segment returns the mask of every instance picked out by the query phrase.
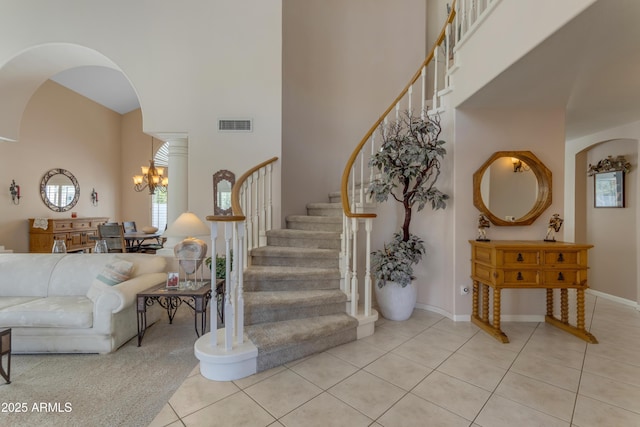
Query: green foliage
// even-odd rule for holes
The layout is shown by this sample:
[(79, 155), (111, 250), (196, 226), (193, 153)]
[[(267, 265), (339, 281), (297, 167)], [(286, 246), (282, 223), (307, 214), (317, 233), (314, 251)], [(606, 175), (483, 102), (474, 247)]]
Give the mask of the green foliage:
[(398, 232), (394, 234), (392, 242), (385, 244), (383, 249), (372, 252), (371, 263), (374, 276), (379, 287), (383, 287), (387, 280), (397, 282), (403, 287), (407, 286), (411, 281), (413, 272), (412, 265), (418, 263), (425, 252), (424, 241), (415, 235), (411, 235), (407, 242), (403, 240), (402, 233)]
[[(215, 277), (219, 279), (226, 279), (226, 256), (218, 255), (216, 253), (216, 266)], [(211, 269), (212, 259), (210, 256), (205, 259), (205, 263), (209, 269)], [(234, 253), (230, 252), (230, 258), (231, 265), (233, 262), (233, 254)]]
[(438, 189), (435, 185), (441, 173), (441, 161), (447, 152), (444, 147), (445, 141), (439, 139), (441, 131), (439, 116), (414, 117), (406, 111), (398, 120), (387, 125), (381, 125), (379, 131), (382, 136), (382, 143), (379, 151), (372, 155), (369, 165), (377, 171), (376, 177), (368, 186), (368, 195), (378, 202), (388, 201), (389, 196), (404, 206), (404, 217), (401, 232), (394, 234), (394, 240), (381, 250), (372, 253), (372, 260), (374, 275), (379, 281), (379, 286), (383, 286), (386, 280), (400, 282), (403, 287), (410, 283), (413, 271), (412, 266), (421, 260), (424, 250), (423, 241), (409, 231), (414, 205), (419, 212), (429, 203), (433, 210), (444, 209), (449, 196)]

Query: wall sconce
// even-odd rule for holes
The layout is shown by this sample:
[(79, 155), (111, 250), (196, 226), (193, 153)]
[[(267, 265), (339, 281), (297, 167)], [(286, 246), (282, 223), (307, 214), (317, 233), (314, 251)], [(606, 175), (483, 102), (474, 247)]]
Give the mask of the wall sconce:
[(94, 207), (98, 205), (98, 200), (99, 202), (98, 196), (98, 194), (95, 190), (95, 188), (93, 188), (91, 194), (91, 202)]
[(10, 186), (10, 192), (13, 204), (18, 205), (19, 203), (19, 199), (21, 198), (20, 191), (20, 186), (15, 183), (15, 180), (12, 180), (12, 182)]
[(511, 159), (513, 164), (513, 171), (514, 173), (519, 172), (524, 172), (530, 170), (530, 167), (520, 160), (520, 159), (512, 157)]

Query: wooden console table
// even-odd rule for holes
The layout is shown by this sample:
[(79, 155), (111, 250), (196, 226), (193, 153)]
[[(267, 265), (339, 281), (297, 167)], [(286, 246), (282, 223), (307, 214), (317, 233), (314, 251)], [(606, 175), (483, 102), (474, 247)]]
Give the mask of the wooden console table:
[(38, 227), (34, 227), (34, 218), (29, 218), (29, 235), (30, 233), (29, 248), (30, 252), (43, 253), (51, 253), (54, 240), (62, 240), (66, 242), (67, 252), (92, 251), (95, 245), (95, 239), (98, 235), (98, 226), (107, 222), (110, 219), (106, 217), (87, 217), (83, 218), (47, 219), (47, 228), (43, 229)]
[[(598, 343), (594, 336), (585, 330), (585, 302), (584, 291), (588, 288), (587, 283), (588, 258), (586, 253), (593, 245), (562, 242), (528, 241), (476, 241), (471, 241), (472, 257), (473, 305), (471, 321), (503, 343), (509, 342), (508, 338), (500, 328), (500, 309), (501, 290), (506, 288), (519, 289), (533, 289), (542, 288), (546, 289), (546, 312), (545, 321), (574, 335), (590, 343)], [(568, 289), (576, 289), (576, 326), (569, 324), (569, 308)], [(553, 311), (554, 305), (553, 289), (560, 289), (561, 313), (560, 319), (556, 318)], [(489, 320), (489, 287), (493, 294), (493, 317)]]

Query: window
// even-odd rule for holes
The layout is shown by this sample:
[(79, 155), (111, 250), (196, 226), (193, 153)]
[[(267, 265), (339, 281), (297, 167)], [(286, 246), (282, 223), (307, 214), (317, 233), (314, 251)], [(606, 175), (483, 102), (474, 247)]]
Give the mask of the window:
[[(167, 208), (168, 192), (156, 191), (156, 194), (152, 195), (151, 217), (151, 224), (159, 230), (165, 230), (167, 225)], [(168, 151), (169, 143), (165, 142), (156, 152), (154, 158), (155, 165), (158, 166), (165, 167), (165, 173), (167, 177), (169, 176), (168, 165)]]

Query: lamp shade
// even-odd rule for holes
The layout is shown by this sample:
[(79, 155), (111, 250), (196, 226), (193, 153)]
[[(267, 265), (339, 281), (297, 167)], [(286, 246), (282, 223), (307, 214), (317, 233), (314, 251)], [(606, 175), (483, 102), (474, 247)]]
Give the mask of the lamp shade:
[(169, 226), (163, 234), (164, 237), (191, 237), (199, 235), (210, 235), (210, 228), (194, 214), (191, 212), (184, 212)]

